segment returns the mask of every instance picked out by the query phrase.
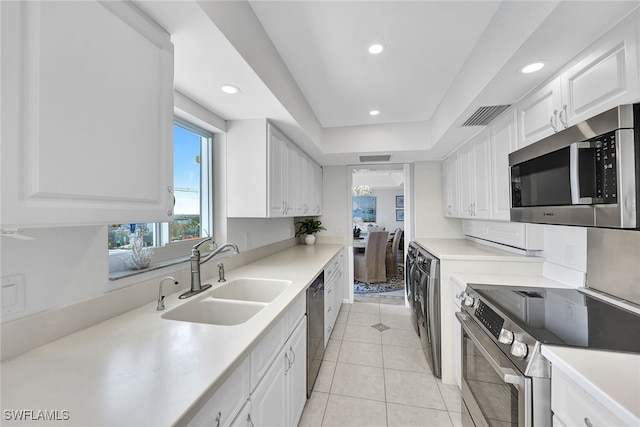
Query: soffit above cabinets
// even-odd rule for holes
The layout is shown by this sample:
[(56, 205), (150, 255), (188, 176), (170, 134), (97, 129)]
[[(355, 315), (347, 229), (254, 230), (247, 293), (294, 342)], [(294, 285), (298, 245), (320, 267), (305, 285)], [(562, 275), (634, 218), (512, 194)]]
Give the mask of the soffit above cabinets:
[[(315, 160), (324, 165), (359, 163), (358, 155), (391, 154), (397, 163), (441, 159), (474, 134), (480, 127), (461, 127), (462, 123), (481, 106), (513, 104), (551, 76), (638, 6), (636, 1), (374, 1), (204, 1), (191, 0), (165, 1), (135, 0), (136, 4), (169, 32), (175, 45), (175, 88), (226, 120), (269, 118)], [(524, 76), (517, 69), (533, 60), (544, 60), (546, 65), (541, 72)], [(372, 42), (385, 43), (386, 51), (374, 57), (366, 51)], [(242, 90), (236, 96), (219, 91), (222, 84), (233, 84)], [(372, 117), (368, 112), (375, 109), (381, 113)]]

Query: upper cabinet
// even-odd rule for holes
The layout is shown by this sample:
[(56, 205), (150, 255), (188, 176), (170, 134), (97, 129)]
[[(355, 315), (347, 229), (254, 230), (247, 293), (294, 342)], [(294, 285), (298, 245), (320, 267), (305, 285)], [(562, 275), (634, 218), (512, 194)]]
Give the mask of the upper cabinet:
[(517, 107), (519, 149), (543, 138), (618, 105), (637, 101), (640, 94), (638, 75), (638, 24), (637, 14), (633, 14), (626, 20), (617, 26), (594, 44), (560, 75), (522, 100)]
[(508, 154), (517, 149), (517, 124), (515, 110), (511, 110), (491, 124), (489, 130), (491, 177), (491, 219), (510, 221), (510, 175), (508, 161)]
[(459, 182), (459, 152), (457, 151), (453, 153), (443, 161), (443, 190), (445, 217), (460, 217), (460, 190), (461, 190)]
[(279, 130), (265, 119), (229, 121), (227, 131), (227, 185), (227, 213), (229, 217), (250, 217), (269, 218), (320, 215), (322, 211), (322, 169)]
[(562, 93), (566, 108), (566, 125), (570, 126), (618, 105), (636, 101), (639, 95), (638, 48), (637, 33), (638, 19), (627, 24), (619, 26), (603, 38), (576, 64), (561, 75)]
[(2, 228), (165, 221), (172, 219), (173, 151), (173, 48), (169, 35), (129, 2), (1, 2), (2, 75)]
[(566, 108), (563, 107), (561, 95), (561, 87), (560, 80), (556, 79), (536, 91), (523, 100), (517, 107), (518, 127), (519, 131), (518, 136), (519, 143), (517, 148), (521, 148), (548, 136), (561, 129), (558, 127), (559, 117), (566, 116)]
[(489, 137), (488, 131), (483, 130), (463, 146), (459, 152), (460, 205), (460, 213), (462, 218), (491, 218), (491, 188), (490, 184), (491, 172)]

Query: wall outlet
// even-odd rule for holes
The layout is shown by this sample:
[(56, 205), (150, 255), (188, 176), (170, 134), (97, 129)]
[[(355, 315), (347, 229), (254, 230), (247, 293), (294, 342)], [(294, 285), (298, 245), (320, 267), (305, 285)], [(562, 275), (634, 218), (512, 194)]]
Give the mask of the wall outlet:
[(24, 310), (25, 306), (25, 300), (24, 275), (15, 275), (13, 276), (6, 276), (1, 279), (0, 305), (3, 318), (6, 315), (16, 313)]

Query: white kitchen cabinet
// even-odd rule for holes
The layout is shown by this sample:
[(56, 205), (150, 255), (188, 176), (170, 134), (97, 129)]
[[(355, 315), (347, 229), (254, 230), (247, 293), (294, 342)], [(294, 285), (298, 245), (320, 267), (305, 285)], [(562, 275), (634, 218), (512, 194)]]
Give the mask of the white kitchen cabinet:
[(324, 346), (326, 347), (340, 310), (342, 304), (343, 288), (344, 255), (340, 253), (333, 258), (325, 269), (325, 286), (324, 290), (325, 314), (325, 325)]
[(529, 251), (537, 251), (544, 250), (544, 226), (540, 224), (536, 224), (513, 222), (491, 221), (462, 220), (462, 232), (467, 236), (474, 237), (494, 242)]
[(249, 217), (269, 218), (317, 215), (314, 211), (305, 213), (305, 205), (309, 206), (311, 196), (322, 192), (322, 181), (313, 180), (314, 190), (309, 189), (310, 183), (308, 169), (311, 165), (319, 167), (285, 135), (265, 119), (228, 121), (227, 136), (227, 189), (227, 213), (229, 217)]
[(2, 213), (2, 227), (74, 225), (166, 221), (173, 217), (173, 47), (168, 34), (129, 2), (2, 2), (2, 88)]
[(459, 165), (459, 152), (457, 151), (446, 158), (443, 162), (443, 177), (444, 213), (446, 217), (460, 217), (460, 188)]
[(459, 151), (460, 203), (460, 216), (468, 218), (491, 218), (491, 184), (490, 186), (491, 170), (489, 136), (488, 131), (484, 130), (467, 142)]
[(521, 148), (618, 105), (637, 101), (640, 94), (638, 76), (638, 22), (637, 13), (634, 13), (597, 41), (582, 54), (561, 74), (522, 100), (518, 105), (518, 144)]
[(554, 426), (557, 420), (561, 425), (574, 426), (604, 427), (623, 426), (629, 425), (622, 421), (613, 413), (603, 406), (592, 396), (572, 380), (561, 370), (552, 365), (551, 396), (551, 406), (554, 416)]
[(461, 306), (461, 296), (464, 292), (466, 288), (466, 285), (454, 279), (451, 279), (451, 294), (450, 299), (452, 303), (453, 313), (452, 311), (453, 337), (453, 370), (456, 384), (461, 388), (462, 374), (462, 328), (455, 314), (455, 313), (460, 312)]
[(306, 399), (306, 317), (303, 317), (267, 372), (251, 395), (251, 419), (256, 426), (293, 426), (297, 425), (303, 410)]
[(639, 95), (638, 62), (638, 43), (637, 38), (638, 24), (637, 13), (633, 15), (595, 43), (578, 62), (561, 75), (563, 106), (566, 105), (566, 119), (569, 126), (619, 105), (636, 101)]
[(515, 109), (509, 111), (490, 126), (489, 130), (491, 175), (491, 219), (510, 221), (510, 176), (508, 160), (508, 154), (517, 149), (517, 122)]
[(559, 127), (559, 116), (560, 112), (564, 111), (562, 103), (561, 92), (561, 86), (559, 78), (554, 80), (535, 91), (518, 104), (517, 108), (518, 148), (522, 148), (528, 145), (552, 134), (561, 129)]
[(248, 356), (215, 393), (204, 405), (196, 415), (188, 424), (189, 427), (218, 425), (216, 426), (229, 426), (233, 422), (237, 415), (249, 397), (250, 387), (250, 360)]

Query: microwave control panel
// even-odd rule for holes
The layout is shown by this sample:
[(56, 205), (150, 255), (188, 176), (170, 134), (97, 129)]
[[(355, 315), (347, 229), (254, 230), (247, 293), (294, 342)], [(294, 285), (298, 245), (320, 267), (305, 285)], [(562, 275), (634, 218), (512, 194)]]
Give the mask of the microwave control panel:
[(606, 204), (610, 204), (617, 203), (617, 179), (616, 156), (616, 132), (614, 131), (599, 136), (589, 140), (595, 147), (596, 179), (595, 188), (597, 193), (595, 197), (601, 200)]

